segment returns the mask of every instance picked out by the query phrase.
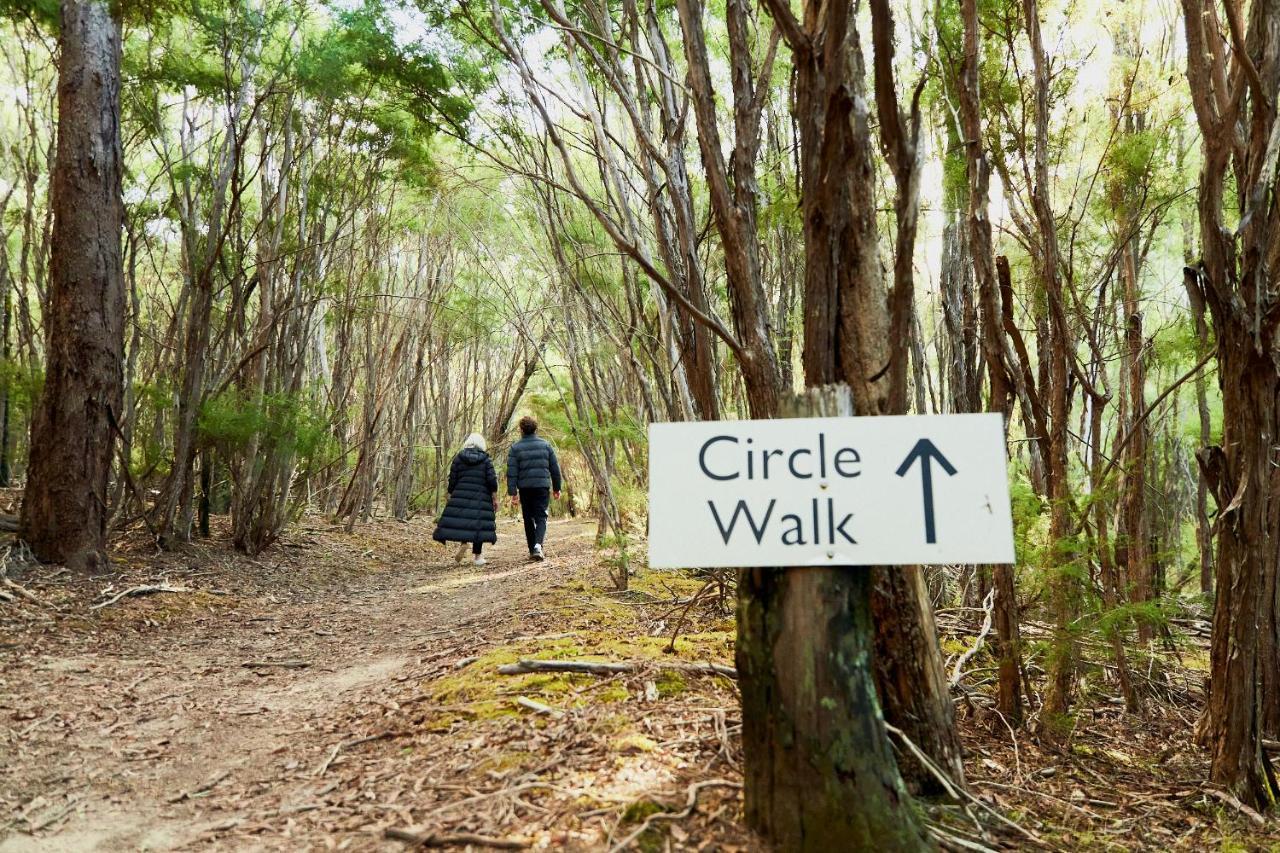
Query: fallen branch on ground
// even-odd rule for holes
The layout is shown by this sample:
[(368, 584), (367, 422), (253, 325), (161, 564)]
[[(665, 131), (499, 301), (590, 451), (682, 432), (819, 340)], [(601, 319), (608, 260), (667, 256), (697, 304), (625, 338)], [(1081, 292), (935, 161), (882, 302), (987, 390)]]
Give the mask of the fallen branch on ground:
[(564, 717), (564, 712), (545, 704), (520, 695), (516, 700), (519, 705), (540, 714), (545, 714), (554, 718), (560, 718)]
[(1206, 788), (1205, 792), (1210, 796), (1234, 808), (1259, 826), (1265, 826), (1267, 821), (1263, 815), (1243, 802), (1233, 795), (1225, 791), (1214, 788)]
[(97, 610), (114, 604), (126, 597), (139, 596), (160, 593), (188, 593), (194, 591), (188, 588), (174, 587), (162, 585), (146, 585), (136, 586), (125, 590), (105, 601), (91, 606), (89, 610)]
[(972, 647), (967, 650), (956, 660), (951, 673), (950, 684), (952, 688), (956, 687), (964, 676), (963, 666), (979, 652), (983, 646), (986, 638), (992, 628), (993, 616), (993, 606), (995, 589), (994, 585), (985, 598), (983, 606), (985, 614), (981, 629)]
[[(20, 585), (7, 578), (2, 578), (4, 586), (23, 598), (39, 606), (52, 609), (52, 606)], [(7, 599), (12, 601), (12, 595)]]
[(533, 845), (529, 839), (517, 837), (498, 838), (469, 833), (453, 834), (440, 834), (434, 833), (423, 835), (401, 829), (389, 828), (384, 831), (384, 837), (391, 840), (396, 840), (422, 847), (434, 848), (439, 847), (471, 845), (484, 846), (500, 849), (524, 849)]
[(242, 663), (242, 667), (249, 668), (271, 668), (302, 669), (310, 666), (310, 662), (299, 660), (285, 660), (281, 661), (249, 661)]
[[(958, 786), (912, 741), (908, 738), (904, 732), (890, 724), (886, 723), (885, 728), (891, 734), (899, 738), (921, 764), (937, 779), (952, 798), (963, 806), (972, 820), (977, 821), (964, 803), (968, 800), (1008, 827), (1018, 832), (1037, 844), (1047, 846), (1046, 842), (1036, 834), (1005, 816), (963, 788)], [(985, 833), (979, 824), (979, 831)]]
[(18, 516), (6, 514), (0, 514), (0, 532), (11, 533), (19, 533), (21, 528)]
[(601, 676), (640, 671), (651, 668), (709, 675), (718, 675), (733, 680), (737, 678), (736, 669), (725, 665), (705, 662), (689, 663), (670, 663), (659, 661), (619, 662), (560, 661), (523, 659), (516, 663), (499, 666), (497, 670), (500, 674), (513, 675), (546, 672), (579, 673)]
[(742, 789), (742, 783), (721, 779), (714, 779), (695, 783), (689, 786), (687, 791), (685, 808), (679, 812), (659, 812), (649, 815), (639, 827), (617, 844), (610, 848), (610, 853), (616, 853), (626, 848), (636, 839), (645, 833), (655, 823), (660, 820), (673, 821), (683, 820), (691, 816), (696, 809), (699, 795), (704, 788), (715, 787), (728, 787)]

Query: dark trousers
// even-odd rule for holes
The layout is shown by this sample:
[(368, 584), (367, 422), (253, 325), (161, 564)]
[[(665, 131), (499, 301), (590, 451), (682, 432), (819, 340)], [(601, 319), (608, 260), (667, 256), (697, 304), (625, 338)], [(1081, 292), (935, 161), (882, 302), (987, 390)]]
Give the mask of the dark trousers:
[(472, 542), (472, 551), (473, 555), (478, 556), (482, 554), (483, 543), (479, 541)]
[(541, 545), (545, 538), (550, 500), (550, 490), (546, 488), (521, 488), (519, 494), (526, 538), (529, 550), (532, 554), (535, 545)]

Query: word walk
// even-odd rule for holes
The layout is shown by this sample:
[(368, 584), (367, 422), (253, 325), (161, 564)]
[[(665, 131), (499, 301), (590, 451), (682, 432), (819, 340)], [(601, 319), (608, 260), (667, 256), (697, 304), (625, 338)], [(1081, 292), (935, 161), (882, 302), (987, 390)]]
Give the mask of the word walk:
[[(837, 536), (849, 544), (856, 545), (856, 541), (846, 528), (854, 517), (852, 513), (844, 513), (837, 524), (834, 499), (826, 498), (824, 503), (816, 498), (811, 500), (811, 514), (804, 516), (792, 513), (781, 514), (777, 519), (774, 531), (780, 531), (781, 544), (789, 546), (801, 546), (811, 544), (836, 544)], [(745, 523), (744, 534), (752, 536), (757, 544), (761, 544), (766, 535), (773, 535), (769, 526), (775, 515), (777, 500), (771, 499), (761, 516), (753, 513), (746, 500), (738, 500), (727, 523), (723, 522), (715, 501), (708, 500), (707, 504), (725, 544), (729, 544), (741, 515)]]

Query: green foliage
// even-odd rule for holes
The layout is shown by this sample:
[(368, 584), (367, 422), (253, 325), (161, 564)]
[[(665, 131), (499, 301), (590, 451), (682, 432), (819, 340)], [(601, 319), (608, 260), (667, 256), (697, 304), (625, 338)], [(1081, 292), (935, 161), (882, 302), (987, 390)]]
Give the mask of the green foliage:
[(648, 510), (648, 502), (647, 485), (622, 478), (615, 478), (612, 484), (613, 495), (622, 524), (639, 532), (643, 531)]
[(60, 25), (60, 0), (0, 0), (0, 18), (5, 18), (17, 21), (30, 20), (56, 33)]
[(1011, 472), (1010, 487), (1011, 506), (1015, 533), (1015, 549), (1018, 564), (1032, 564), (1037, 563), (1041, 548), (1037, 541), (1042, 539), (1047, 530), (1047, 506), (1036, 494), (1027, 478), (1017, 472)]
[(7, 389), (11, 414), (16, 420), (29, 417), (40, 395), (44, 382), (44, 371), (42, 365), (10, 359), (0, 359), (0, 388)]
[(968, 191), (968, 168), (962, 149), (958, 147), (958, 139), (954, 147), (950, 147), (942, 161), (943, 169), (943, 194), (948, 204), (954, 205), (956, 209), (963, 210)]
[(1152, 338), (1149, 366), (1154, 369), (1165, 367), (1175, 370), (1185, 370), (1206, 354), (1198, 338), (1192, 318), (1188, 315), (1182, 315), (1175, 318), (1171, 323), (1157, 331)]
[(1104, 167), (1108, 169), (1117, 183), (1125, 187), (1135, 187), (1146, 181), (1152, 173), (1156, 155), (1160, 145), (1161, 137), (1152, 131), (1137, 131), (1123, 134), (1112, 144), (1105, 157)]
[(1099, 632), (1108, 639), (1112, 639), (1118, 634), (1122, 636), (1134, 625), (1145, 624), (1157, 629), (1167, 625), (1168, 615), (1160, 601), (1145, 601), (1119, 604), (1099, 614), (1096, 625)]
[[(367, 0), (359, 6), (336, 12), (333, 26), (310, 38), (299, 56), (298, 75), (307, 91), (322, 98), (337, 100), (373, 88), (389, 96), (373, 119), (383, 131), (414, 129), (424, 138), (443, 125), (462, 129), (473, 108), (472, 96), (492, 79), (492, 71), (479, 61), (479, 57), (455, 39), (440, 48), (427, 47), (425, 38), (400, 43), (391, 11), (405, 8), (375, 0)], [(418, 8), (427, 15), (428, 23), (444, 24), (444, 10), (423, 3)], [(433, 34), (447, 39), (448, 30), (442, 28)]]
[(445, 309), (455, 318), (450, 327), (450, 336), (458, 342), (491, 339), (503, 325), (506, 319), (502, 312), (502, 307), (499, 302), (487, 294), (475, 289), (458, 286), (448, 290)]
[(244, 394), (237, 390), (229, 390), (206, 400), (199, 413), (197, 424), (201, 441), (229, 452), (248, 450), (255, 440), (264, 445), (294, 453), (302, 458), (314, 455), (329, 441), (328, 420), (320, 406), (307, 397), (284, 394), (270, 394), (257, 397)]
[[(579, 449), (579, 445), (560, 397), (554, 390), (545, 390), (540, 387), (527, 394), (524, 401), (529, 414), (533, 415), (539, 422), (539, 433), (553, 442), (559, 449), (568, 448)], [(546, 380), (539, 376), (538, 386), (545, 384)], [(571, 393), (567, 393), (570, 406), (572, 397)]]
[(565, 217), (558, 235), (562, 251), (566, 257), (578, 282), (594, 295), (601, 297), (619, 297), (623, 292), (624, 284), (618, 258), (611, 241), (597, 220), (584, 214)]
[(759, 201), (758, 226), (763, 231), (773, 228), (785, 227), (799, 233), (802, 226), (800, 211), (800, 201), (796, 191), (796, 182), (791, 168), (766, 169), (759, 177)]

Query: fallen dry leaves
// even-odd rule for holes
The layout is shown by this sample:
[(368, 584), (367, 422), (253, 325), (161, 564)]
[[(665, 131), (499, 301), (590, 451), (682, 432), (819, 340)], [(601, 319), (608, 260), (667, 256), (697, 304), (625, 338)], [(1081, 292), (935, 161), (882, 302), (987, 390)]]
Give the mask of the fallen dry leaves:
[[(255, 560), (233, 553), (219, 536), (179, 553), (157, 553), (142, 541), (121, 542), (112, 576), (74, 577), (56, 569), (15, 565), (7, 576), (40, 603), (15, 594), (0, 604), (0, 849), (400, 850), (408, 843), (480, 849), (487, 843), (536, 849), (757, 850), (741, 823), (739, 722), (735, 685), (705, 664), (731, 666), (733, 624), (718, 582), (646, 572), (627, 594), (607, 594), (607, 570), (592, 544), (592, 526), (571, 521), (553, 525), (548, 563), (526, 563), (512, 521), (486, 567), (454, 566), (422, 522), (365, 524), (350, 535), (309, 517), (273, 551)], [(1261, 824), (1203, 783), (1207, 760), (1190, 735), (1201, 701), (1199, 674), (1179, 664), (1202, 639), (1191, 629), (1153, 668), (1145, 714), (1135, 718), (1109, 700), (1104, 657), (1089, 670), (1085, 705), (1069, 738), (1052, 747), (1005, 725), (990, 709), (985, 653), (966, 657), (957, 696), (971, 793), (983, 804), (933, 804), (931, 814), (955, 838), (995, 848), (1089, 849), (1263, 848), (1280, 842), (1274, 819)], [(980, 625), (943, 612), (939, 618), (949, 648), (969, 649)], [(627, 662), (593, 672), (544, 672), (520, 660)], [(1016, 830), (985, 815), (984, 806), (1010, 819)]]

